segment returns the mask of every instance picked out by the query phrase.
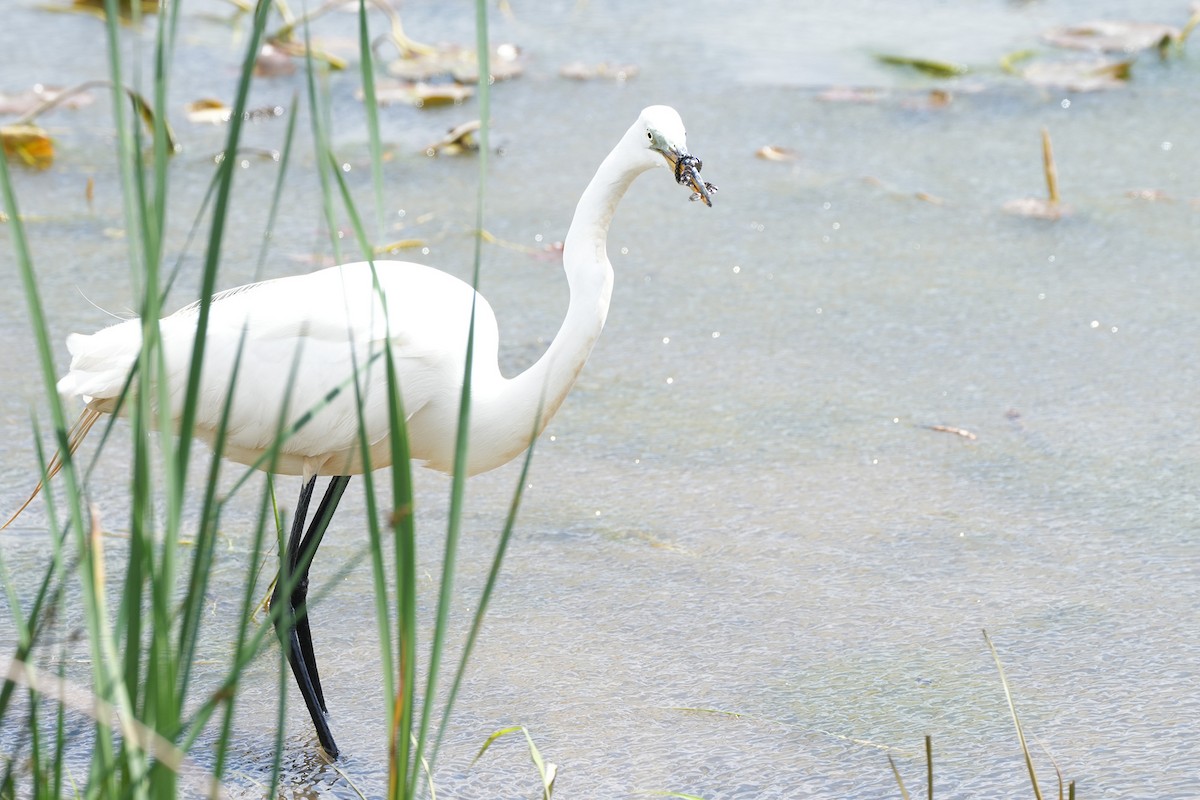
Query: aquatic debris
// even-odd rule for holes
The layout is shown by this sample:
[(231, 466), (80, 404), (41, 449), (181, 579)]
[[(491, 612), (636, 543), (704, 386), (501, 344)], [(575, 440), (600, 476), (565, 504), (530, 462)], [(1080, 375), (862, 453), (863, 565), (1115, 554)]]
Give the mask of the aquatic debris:
[(1101, 20), (1052, 29), (1042, 34), (1043, 40), (1056, 47), (1081, 50), (1092, 52), (1133, 53), (1152, 48), (1164, 49), (1181, 38), (1181, 30), (1166, 24), (1126, 21), (1109, 21)]
[(925, 426), (929, 430), (939, 432), (944, 432), (953, 434), (972, 441), (977, 440), (977, 435), (969, 430), (963, 428), (938, 424)]
[(1099, 58), (1095, 59), (1060, 61), (1040, 61), (1032, 64), (1020, 73), (1027, 82), (1040, 87), (1062, 89), (1078, 92), (1086, 92), (1124, 88), (1130, 77), (1132, 60), (1115, 61), (1110, 59)]
[(426, 155), (433, 157), (440, 155), (458, 155), (468, 152), (476, 152), (479, 148), (479, 144), (475, 136), (481, 125), (481, 121), (477, 119), (459, 125), (449, 130), (446, 136), (428, 146), (425, 150)]
[(54, 148), (52, 139), (46, 130), (34, 124), (23, 123), (0, 126), (0, 142), (6, 157), (37, 170), (46, 170), (54, 161)]
[(191, 122), (201, 124), (222, 124), (229, 121), (232, 110), (223, 102), (215, 99), (205, 98), (187, 103), (184, 108), (186, 118)]
[[(434, 83), (401, 81), (382, 81), (375, 86), (376, 101), (378, 105), (402, 104), (411, 105), (418, 108), (458, 104), (473, 96), (475, 90), (472, 86), (453, 83)], [(359, 90), (354, 94), (360, 101), (364, 99), (363, 92)]]
[(968, 73), (969, 69), (966, 65), (937, 60), (888, 54), (877, 54), (874, 58), (882, 63), (890, 65), (910, 67), (931, 76), (944, 78), (961, 76)]
[(580, 61), (575, 61), (562, 66), (559, 70), (560, 77), (581, 81), (599, 79), (610, 79), (621, 83), (637, 76), (639, 69), (635, 64), (613, 64), (606, 62), (590, 65)]
[(769, 145), (759, 148), (755, 153), (756, 157), (763, 160), (781, 162), (796, 161), (798, 156), (795, 151), (788, 148), (776, 146)]
[[(478, 58), (475, 50), (457, 45), (443, 45), (421, 52), (407, 52), (387, 64), (387, 72), (394, 77), (414, 83), (424, 82), (447, 76), (461, 84), (475, 84), (478, 80)], [(523, 73), (523, 66), (520, 59), (521, 51), (514, 43), (499, 44), (491, 50), (489, 62), (491, 82), (510, 79)]]
[(1058, 189), (1057, 172), (1050, 136), (1047, 129), (1043, 128), (1041, 133), (1043, 154), (1043, 169), (1048, 191), (1048, 198), (1025, 198), (1006, 202), (1003, 207), (1006, 212), (1019, 216), (1056, 220), (1069, 213), (1069, 207), (1061, 203)]
[(263, 44), (255, 61), (254, 72), (255, 77), (275, 77), (291, 75), (296, 71), (296, 65), (291, 53), (269, 41)]

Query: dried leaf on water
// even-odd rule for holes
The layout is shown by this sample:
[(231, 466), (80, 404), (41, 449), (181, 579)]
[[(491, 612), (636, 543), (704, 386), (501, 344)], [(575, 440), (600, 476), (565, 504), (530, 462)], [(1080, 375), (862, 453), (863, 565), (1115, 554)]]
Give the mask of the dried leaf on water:
[[(104, 19), (106, 12), (105, 0), (74, 0), (68, 6), (54, 6), (51, 10), (91, 14)], [(118, 16), (125, 21), (129, 21), (133, 18), (134, 0), (117, 0)], [(157, 13), (158, 8), (158, 0), (139, 0), (140, 13), (145, 15)]]
[[(443, 45), (426, 52), (411, 51), (388, 63), (387, 70), (390, 75), (411, 82), (418, 83), (448, 76), (462, 84), (472, 84), (478, 81), (478, 62), (476, 50), (458, 45)], [(523, 66), (520, 60), (520, 48), (513, 44), (500, 44), (493, 48), (489, 60), (491, 78), (493, 82), (513, 78), (523, 73)]]
[[(51, 87), (36, 83), (31, 89), (22, 92), (12, 93), (0, 92), (0, 115), (24, 115), (59, 97), (65, 91), (60, 87)], [(89, 105), (95, 101), (91, 92), (76, 91), (57, 105), (61, 107), (76, 109)]]
[(758, 149), (755, 153), (756, 157), (763, 160), (780, 162), (795, 161), (798, 157), (795, 151), (788, 148), (770, 145), (768, 145)]
[(969, 430), (959, 427), (944, 425), (931, 425), (926, 427), (932, 431), (950, 433), (972, 441), (977, 440), (977, 435)]
[(1041, 36), (1049, 44), (1058, 47), (1096, 52), (1134, 53), (1142, 50), (1163, 47), (1179, 40), (1181, 36), (1180, 29), (1166, 24), (1126, 21), (1109, 21), (1101, 20), (1052, 29)]
[(0, 126), (0, 138), (6, 157), (35, 169), (43, 170), (51, 166), (54, 156), (53, 142), (47, 131), (39, 126), (31, 124), (13, 124)]
[[(474, 95), (474, 87), (455, 83), (397, 82), (386, 82), (382, 81), (375, 86), (376, 102), (381, 106), (396, 104), (412, 105), (419, 108), (455, 104), (459, 104)], [(363, 100), (363, 94), (360, 89), (355, 95), (359, 100)]]
[(453, 128), (440, 140), (429, 145), (425, 151), (428, 156), (447, 155), (458, 155), (468, 152), (476, 152), (479, 148), (479, 144), (475, 136), (481, 125), (481, 121), (477, 119), (464, 123)]
[(934, 77), (957, 77), (968, 73), (969, 69), (966, 65), (937, 60), (888, 54), (877, 54), (876, 59), (882, 63), (897, 66), (909, 67)]
[(296, 64), (290, 53), (270, 42), (265, 42), (261, 48), (255, 62), (254, 73), (256, 77), (274, 77), (292, 75), (296, 70)]
[(229, 121), (232, 110), (224, 102), (211, 98), (205, 98), (185, 104), (185, 116), (191, 122), (199, 124), (222, 124)]
[(1130, 78), (1132, 64), (1131, 60), (1118, 61), (1102, 58), (1095, 59), (1060, 61), (1041, 61), (1033, 63), (1020, 74), (1024, 79), (1035, 86), (1083, 92), (1117, 89), (1125, 86)]
[(595, 64), (586, 64), (581, 61), (575, 61), (562, 66), (559, 71), (560, 77), (576, 80), (610, 79), (619, 82), (627, 81), (637, 76), (639, 69), (635, 64), (613, 64), (606, 62)]

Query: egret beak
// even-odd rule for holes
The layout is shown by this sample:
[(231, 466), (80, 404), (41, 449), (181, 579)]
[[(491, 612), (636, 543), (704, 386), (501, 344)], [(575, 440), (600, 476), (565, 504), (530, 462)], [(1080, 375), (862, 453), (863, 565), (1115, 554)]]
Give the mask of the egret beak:
[(693, 190), (691, 200), (703, 200), (706, 206), (712, 207), (711, 194), (718, 191), (718, 187), (701, 179), (702, 160), (689, 154), (684, 150), (672, 149), (663, 155), (673, 168), (676, 182)]

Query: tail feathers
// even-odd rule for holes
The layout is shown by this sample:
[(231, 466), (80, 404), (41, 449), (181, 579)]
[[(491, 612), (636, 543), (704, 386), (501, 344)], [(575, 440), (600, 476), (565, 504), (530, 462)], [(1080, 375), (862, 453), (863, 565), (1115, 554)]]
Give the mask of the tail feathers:
[[(68, 454), (73, 455), (92, 427), (101, 415), (101, 411), (89, 406), (82, 413), (73, 425), (68, 433)], [(32, 502), (41, 491), (45, 482), (51, 479), (61, 470), (63, 463), (61, 452), (56, 452), (47, 467), (46, 476), (43, 481), (39, 481), (29, 497), (5, 523), (0, 527), (0, 531), (6, 530)]]

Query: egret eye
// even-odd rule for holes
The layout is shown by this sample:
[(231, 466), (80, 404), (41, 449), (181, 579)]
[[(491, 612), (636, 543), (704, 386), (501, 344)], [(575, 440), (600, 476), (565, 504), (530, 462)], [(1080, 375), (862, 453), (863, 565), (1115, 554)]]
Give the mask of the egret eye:
[(647, 131), (647, 136), (650, 141), (653, 141), (653, 134), (651, 131)]

